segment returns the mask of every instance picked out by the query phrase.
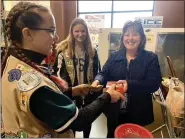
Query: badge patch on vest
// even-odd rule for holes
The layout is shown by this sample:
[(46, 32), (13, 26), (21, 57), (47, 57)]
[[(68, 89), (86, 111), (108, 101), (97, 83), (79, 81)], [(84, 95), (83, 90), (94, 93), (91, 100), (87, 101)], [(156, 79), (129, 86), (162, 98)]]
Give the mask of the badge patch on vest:
[(41, 78), (37, 73), (31, 72), (24, 72), (21, 77), (17, 84), (18, 88), (22, 91), (25, 92), (30, 90), (36, 87), (40, 84), (42, 79)]
[(12, 132), (5, 132), (5, 138), (18, 138), (17, 134), (16, 134)]
[(24, 130), (20, 130), (16, 133), (10, 132), (5, 132), (5, 138), (28, 138), (28, 133)]
[(21, 138), (28, 138), (28, 133), (24, 130), (19, 130), (17, 133), (18, 137)]
[(26, 106), (27, 102), (27, 95), (24, 93), (20, 93), (20, 100), (22, 105), (25, 106)]
[(32, 69), (28, 67), (21, 64), (18, 64), (16, 67), (16, 69), (18, 69), (25, 72), (32, 71), (34, 71)]
[(8, 77), (8, 81), (11, 82), (15, 81), (16, 79), (18, 81), (21, 77), (22, 72), (20, 71), (22, 70), (17, 69), (13, 69), (9, 71), (8, 74), (9, 74)]

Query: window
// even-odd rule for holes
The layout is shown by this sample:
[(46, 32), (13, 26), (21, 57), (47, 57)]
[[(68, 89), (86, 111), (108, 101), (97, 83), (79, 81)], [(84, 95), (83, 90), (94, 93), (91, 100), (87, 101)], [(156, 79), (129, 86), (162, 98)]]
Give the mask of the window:
[(129, 20), (133, 20), (137, 17), (145, 17), (152, 16), (153, 12), (153, 9), (154, 1), (113, 1), (115, 0), (109, 1), (84, 1), (78, 0), (78, 17), (79, 17), (85, 20), (88, 26), (93, 46), (97, 47), (98, 46), (98, 42), (99, 32), (100, 32), (99, 28), (122, 28), (125, 22)]
[(81, 12), (107, 12), (111, 11), (111, 7), (112, 1), (78, 1), (78, 7), (79, 7), (78, 11)]
[(122, 28), (125, 22), (129, 20), (134, 20), (136, 16), (137, 17), (143, 17), (152, 16), (152, 12), (130, 12), (128, 13), (115, 13), (113, 14), (114, 18), (113, 19), (113, 28)]
[(113, 4), (114, 10), (115, 11), (129, 11), (144, 10), (152, 10), (153, 8), (153, 1), (114, 1), (114, 6)]
[(78, 16), (84, 19), (86, 15), (97, 15), (102, 14), (100, 15), (105, 15), (104, 24), (103, 28), (112, 28), (110, 27), (117, 28), (122, 28), (125, 22), (126, 21), (135, 19), (135, 17), (143, 17), (152, 16), (153, 12), (153, 9), (154, 1), (111, 1), (84, 1), (78, 0)]

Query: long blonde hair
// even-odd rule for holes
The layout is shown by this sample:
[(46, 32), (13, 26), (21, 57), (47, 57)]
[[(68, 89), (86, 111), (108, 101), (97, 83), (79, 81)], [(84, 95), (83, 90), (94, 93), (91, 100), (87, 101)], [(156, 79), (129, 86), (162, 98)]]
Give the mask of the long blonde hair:
[(90, 58), (93, 58), (95, 54), (95, 52), (92, 45), (88, 29), (86, 22), (83, 19), (79, 18), (75, 18), (72, 22), (70, 26), (69, 33), (68, 37), (63, 41), (58, 44), (56, 50), (57, 48), (57, 52), (63, 51), (67, 49), (68, 54), (71, 59), (74, 55), (75, 39), (73, 35), (73, 30), (74, 26), (78, 25), (79, 24), (83, 25), (85, 27), (87, 34), (86, 39), (84, 41), (84, 47), (85, 45), (84, 49), (85, 49), (84, 51), (88, 54)]

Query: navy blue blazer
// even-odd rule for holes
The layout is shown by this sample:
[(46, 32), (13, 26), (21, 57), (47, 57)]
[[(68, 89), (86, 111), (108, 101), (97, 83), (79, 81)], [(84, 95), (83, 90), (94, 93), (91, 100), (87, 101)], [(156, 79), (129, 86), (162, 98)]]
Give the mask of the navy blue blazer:
[(152, 52), (144, 50), (139, 50), (139, 52), (137, 56), (134, 60), (131, 60), (127, 71), (127, 63), (126, 54), (124, 49), (121, 49), (111, 55), (103, 67), (102, 71), (95, 77), (95, 80), (99, 80), (101, 84), (106, 85), (107, 81), (127, 80), (128, 84), (128, 90), (127, 92), (128, 96), (127, 111), (132, 123), (143, 125), (143, 126), (152, 123), (154, 120), (153, 112), (152, 95), (153, 92), (157, 91), (160, 85), (162, 79), (161, 76), (160, 68), (158, 58), (156, 54)]

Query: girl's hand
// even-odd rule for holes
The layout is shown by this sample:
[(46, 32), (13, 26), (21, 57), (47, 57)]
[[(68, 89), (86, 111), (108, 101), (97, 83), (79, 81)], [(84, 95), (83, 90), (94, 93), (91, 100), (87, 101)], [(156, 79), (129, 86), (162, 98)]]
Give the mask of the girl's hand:
[(110, 94), (111, 98), (111, 103), (114, 103), (121, 99), (121, 100), (125, 100), (125, 97), (120, 93), (115, 90), (116, 88), (116, 84), (114, 84), (110, 86), (106, 91), (106, 92)]
[(73, 87), (72, 88), (72, 95), (75, 96), (86, 96), (91, 90), (91, 86), (87, 84), (80, 84), (80, 85)]

